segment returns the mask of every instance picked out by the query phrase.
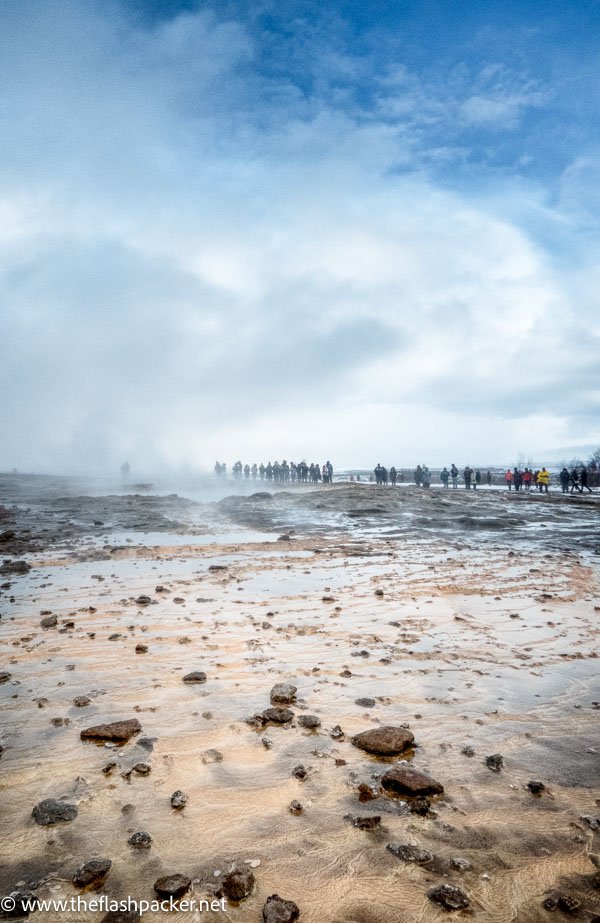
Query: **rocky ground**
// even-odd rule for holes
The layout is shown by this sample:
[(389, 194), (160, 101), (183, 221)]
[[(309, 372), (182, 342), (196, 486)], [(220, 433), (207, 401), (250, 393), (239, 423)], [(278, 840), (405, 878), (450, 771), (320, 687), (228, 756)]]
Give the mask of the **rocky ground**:
[[(177, 918), (352, 923), (412, 923), (456, 917), (525, 923), (574, 917), (587, 923), (600, 913), (600, 701), (598, 647), (600, 604), (598, 505), (595, 498), (515, 497), (496, 490), (474, 494), (349, 486), (227, 498), (210, 504), (148, 495), (93, 496), (25, 480), (0, 484), (0, 614), (1, 781), (3, 788), (0, 890), (48, 898), (90, 893), (147, 898), (166, 893), (227, 898), (224, 913), (180, 913)], [(34, 923), (53, 915), (33, 912)]]

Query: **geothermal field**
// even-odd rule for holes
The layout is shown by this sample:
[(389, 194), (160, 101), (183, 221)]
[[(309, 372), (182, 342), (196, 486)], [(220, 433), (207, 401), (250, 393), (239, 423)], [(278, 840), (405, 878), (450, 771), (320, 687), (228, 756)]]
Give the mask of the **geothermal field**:
[[(147, 484), (124, 488), (72, 480), (9, 475), (0, 477), (1, 821), (0, 893), (54, 900), (79, 895), (152, 900), (162, 894), (222, 901), (221, 909), (154, 913), (146, 919), (336, 923), (418, 923), (452, 918), (524, 923), (571, 918), (588, 923), (600, 914), (600, 505), (598, 497), (513, 494), (501, 490), (451, 491), (341, 484), (319, 488), (301, 487), (199, 499), (153, 491)], [(101, 921), (106, 912), (46, 911), (31, 910), (29, 920)]]

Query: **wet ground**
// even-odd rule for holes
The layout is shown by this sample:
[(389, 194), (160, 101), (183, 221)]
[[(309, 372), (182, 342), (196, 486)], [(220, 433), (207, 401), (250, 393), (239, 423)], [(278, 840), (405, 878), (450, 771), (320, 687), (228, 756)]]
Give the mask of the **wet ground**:
[[(76, 483), (0, 480), (0, 529), (15, 534), (3, 542), (0, 600), (0, 670), (11, 674), (0, 687), (2, 715), (0, 889), (33, 890), (40, 898), (80, 893), (69, 881), (76, 867), (95, 855), (114, 862), (100, 893), (152, 899), (154, 880), (172, 871), (188, 875), (197, 897), (210, 893), (233, 862), (251, 863), (257, 880), (252, 896), (220, 915), (233, 921), (260, 921), (265, 898), (274, 893), (299, 904), (303, 923), (413, 923), (447, 918), (426, 892), (443, 881), (460, 885), (471, 905), (454, 915), (504, 923), (566, 919), (560, 908), (551, 915), (541, 904), (554, 891), (580, 902), (577, 918), (587, 923), (600, 911), (600, 888), (590, 856), (600, 852), (600, 683), (599, 678), (600, 540), (598, 499), (477, 492), (343, 486), (211, 499), (84, 491)], [(424, 807), (385, 795), (378, 781), (394, 760), (371, 757), (351, 744), (351, 736), (373, 726), (407, 724), (417, 739), (409, 760), (444, 784), (445, 794)], [(292, 722), (255, 728), (246, 719), (268, 708), (270, 687), (285, 680), (299, 687)], [(79, 739), (87, 726), (137, 716), (143, 731), (123, 746), (99, 746)], [(63, 798), (79, 807), (73, 821), (40, 828), (31, 817), (33, 807), (44, 798)], [(426, 864), (402, 862), (386, 849), (387, 843), (409, 843), (434, 855)], [(147, 831), (154, 838), (150, 850), (135, 850), (126, 842), (135, 831)], [(347, 815), (382, 818), (373, 830), (357, 829), (344, 819)], [(179, 788), (189, 796), (183, 811), (172, 810), (169, 796)], [(206, 671), (206, 683), (188, 686), (182, 677), (193, 670)], [(297, 721), (303, 714), (317, 715), (322, 725), (312, 732)], [(504, 768), (494, 773), (484, 762), (491, 754), (502, 754)], [(359, 802), (359, 784), (371, 786), (375, 800)], [(543, 794), (534, 797), (526, 786), (531, 779), (545, 783)], [(216, 915), (181, 912), (178, 920), (208, 920)], [(151, 767), (147, 775), (129, 772), (139, 761)], [(294, 798), (304, 805), (300, 816), (288, 811)], [(301, 763), (308, 773), (301, 781), (291, 771)], [(60, 920), (102, 919), (64, 913)], [(90, 702), (77, 708), (72, 701), (82, 695)], [(57, 625), (40, 627), (50, 614)], [(344, 738), (330, 736), (338, 724)]]

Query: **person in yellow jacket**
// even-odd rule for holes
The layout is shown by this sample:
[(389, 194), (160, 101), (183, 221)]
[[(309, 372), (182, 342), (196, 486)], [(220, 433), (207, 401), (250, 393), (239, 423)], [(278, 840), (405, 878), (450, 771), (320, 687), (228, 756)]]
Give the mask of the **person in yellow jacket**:
[(550, 474), (544, 466), (539, 473), (537, 479), (537, 481), (540, 492), (544, 492), (548, 493), (548, 488), (551, 478)]

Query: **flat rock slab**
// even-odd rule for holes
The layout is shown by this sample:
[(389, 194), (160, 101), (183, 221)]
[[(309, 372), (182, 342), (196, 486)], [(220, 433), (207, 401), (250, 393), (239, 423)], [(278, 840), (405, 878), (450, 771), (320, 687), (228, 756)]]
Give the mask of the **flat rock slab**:
[(155, 882), (154, 889), (159, 896), (166, 898), (172, 897), (176, 899), (182, 897), (189, 889), (191, 885), (191, 879), (186, 876), (179, 874), (175, 874), (162, 877)]
[(434, 857), (430, 851), (410, 844), (392, 843), (387, 844), (387, 850), (397, 858), (405, 862), (421, 864), (431, 862)]
[(283, 900), (279, 895), (275, 894), (268, 897), (263, 909), (263, 919), (264, 923), (292, 923), (299, 919), (300, 911), (297, 905), (292, 901)]
[(443, 785), (427, 774), (406, 765), (395, 765), (381, 779), (381, 786), (387, 791), (410, 796), (423, 796), (441, 794), (444, 790)]
[(306, 729), (318, 729), (321, 725), (321, 721), (318, 716), (307, 714), (309, 715), (301, 715), (298, 719), (298, 725)]
[(427, 892), (428, 898), (432, 901), (439, 904), (446, 910), (451, 911), (465, 909), (470, 905), (470, 901), (466, 893), (460, 888), (454, 885), (448, 883), (439, 885), (431, 889)]
[(94, 858), (82, 864), (76, 871), (73, 876), (72, 881), (75, 886), (83, 888), (100, 882), (104, 880), (108, 874), (112, 865), (111, 860), (104, 858)]
[(289, 722), (294, 718), (294, 714), (290, 709), (282, 707), (272, 707), (265, 709), (262, 713), (262, 719), (266, 722), (270, 722), (283, 724)]
[(207, 676), (205, 672), (201, 671), (193, 671), (183, 677), (183, 682), (187, 684), (202, 684), (206, 682)]
[(397, 755), (411, 748), (414, 744), (414, 736), (411, 731), (402, 727), (385, 726), (365, 731), (351, 738), (353, 745), (371, 754), (383, 756), (390, 756)]
[(292, 704), (295, 700), (297, 691), (297, 687), (292, 684), (282, 683), (278, 683), (271, 689), (270, 696), (270, 700), (272, 704), (283, 705), (287, 705)]
[(35, 822), (41, 826), (47, 826), (62, 822), (70, 822), (77, 816), (78, 810), (75, 805), (66, 803), (55, 799), (45, 799), (36, 805), (32, 812), (32, 816)]
[(80, 735), (81, 739), (102, 740), (116, 742), (125, 742), (135, 735), (141, 732), (142, 728), (140, 722), (136, 719), (128, 719), (130, 720), (119, 721), (108, 724), (101, 724), (82, 730)]

